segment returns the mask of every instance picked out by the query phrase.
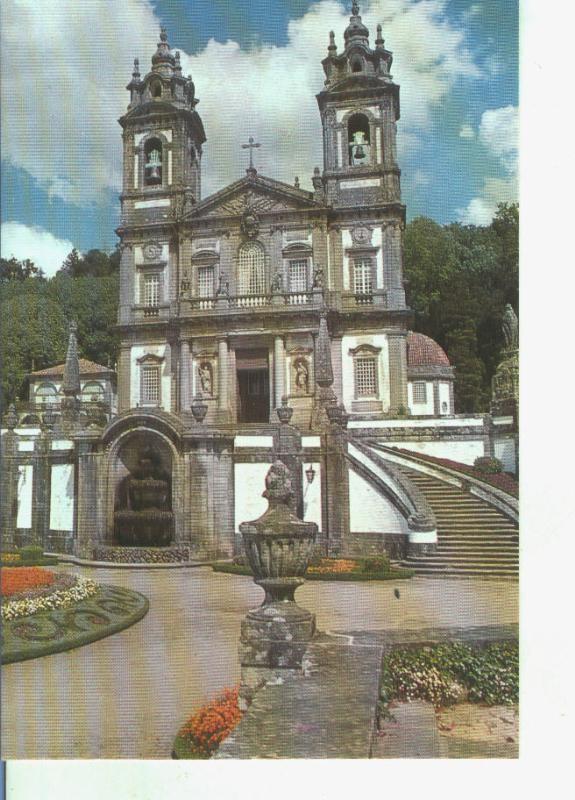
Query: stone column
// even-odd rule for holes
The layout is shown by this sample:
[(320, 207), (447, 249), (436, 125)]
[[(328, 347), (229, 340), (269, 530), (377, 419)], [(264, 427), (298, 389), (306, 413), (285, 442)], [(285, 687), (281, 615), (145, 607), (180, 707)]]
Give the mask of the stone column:
[(189, 341), (183, 340), (180, 346), (180, 411), (186, 411), (190, 409), (191, 399), (190, 345)]
[(121, 413), (128, 410), (131, 406), (131, 393), (130, 389), (131, 383), (131, 367), (130, 363), (131, 353), (131, 349), (129, 345), (123, 345), (120, 350), (117, 367), (118, 373), (118, 412)]
[(388, 334), (389, 354), (390, 409), (390, 413), (397, 413), (402, 407), (405, 413), (408, 407), (407, 386), (407, 366), (406, 337), (405, 333)]
[(49, 530), (51, 490), (51, 465), (50, 461), (52, 437), (49, 431), (44, 430), (34, 442), (33, 471), (32, 512), (32, 543), (45, 547)]
[(440, 416), (440, 411), (441, 411), (440, 407), (439, 386), (439, 381), (434, 379), (433, 384), (433, 394), (434, 416)]
[(217, 408), (218, 416), (218, 422), (229, 422), (229, 386), (228, 341), (224, 338), (218, 339), (218, 404)]
[(350, 526), (349, 501), (349, 471), (346, 457), (347, 447), (347, 437), (345, 416), (341, 421), (331, 422), (322, 438), (324, 455), (322, 472), (323, 478), (322, 495), (324, 499), (324, 509), (327, 526), (327, 543), (328, 555), (335, 557), (345, 554), (349, 540)]
[(2, 438), (1, 445), (2, 479), (2, 488), (0, 495), (1, 545), (3, 549), (12, 549), (15, 544), (16, 520), (18, 505), (18, 437), (13, 428), (9, 428)]
[(285, 346), (283, 337), (277, 335), (274, 339), (274, 407), (277, 408), (281, 406), (281, 400), (285, 392)]

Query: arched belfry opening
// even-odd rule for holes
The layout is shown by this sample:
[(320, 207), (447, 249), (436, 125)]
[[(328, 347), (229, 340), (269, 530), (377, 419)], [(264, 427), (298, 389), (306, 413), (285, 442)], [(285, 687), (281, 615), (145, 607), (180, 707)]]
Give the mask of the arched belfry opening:
[(369, 118), (364, 114), (358, 113), (353, 115), (349, 118), (348, 125), (349, 164), (353, 166), (360, 166), (370, 164), (370, 147), (371, 147)]
[(147, 140), (144, 147), (145, 166), (144, 167), (144, 182), (146, 186), (162, 185), (163, 173), (163, 166), (162, 143), (159, 139), (154, 137)]

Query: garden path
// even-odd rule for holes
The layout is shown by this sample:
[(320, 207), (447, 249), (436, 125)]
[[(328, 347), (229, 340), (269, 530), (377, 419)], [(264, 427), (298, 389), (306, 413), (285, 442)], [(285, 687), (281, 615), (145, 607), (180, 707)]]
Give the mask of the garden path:
[[(140, 591), (150, 599), (150, 611), (142, 621), (120, 633), (75, 650), (5, 666), (2, 671), (2, 759), (32, 758), (169, 758), (175, 732), (192, 711), (223, 688), (239, 681), (237, 645), (242, 617), (262, 600), (262, 592), (248, 577), (213, 573), (209, 568), (144, 570), (59, 567), (94, 579)], [(512, 582), (415, 578), (409, 581), (377, 583), (310, 582), (298, 591), (298, 602), (316, 614), (319, 630), (416, 630), (420, 628), (517, 623), (518, 585)], [(393, 596), (397, 587), (401, 597)]]

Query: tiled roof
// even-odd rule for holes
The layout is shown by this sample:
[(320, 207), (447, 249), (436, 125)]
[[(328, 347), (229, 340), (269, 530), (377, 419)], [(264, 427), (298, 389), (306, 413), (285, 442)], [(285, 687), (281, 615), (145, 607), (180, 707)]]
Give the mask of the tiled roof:
[(408, 367), (433, 366), (444, 366), (449, 367), (450, 363), (446, 354), (439, 344), (429, 337), (420, 333), (409, 332), (407, 338), (407, 355)]
[[(112, 369), (96, 363), (87, 359), (80, 358), (79, 363), (80, 375), (88, 375), (108, 373), (113, 373)], [(30, 377), (43, 376), (63, 376), (65, 364), (63, 363), (29, 373)]]

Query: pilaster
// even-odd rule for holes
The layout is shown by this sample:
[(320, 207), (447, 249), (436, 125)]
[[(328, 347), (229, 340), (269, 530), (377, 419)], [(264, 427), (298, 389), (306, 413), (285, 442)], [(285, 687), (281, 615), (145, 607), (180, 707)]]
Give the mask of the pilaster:
[(402, 334), (388, 333), (389, 359), (390, 395), (390, 412), (394, 414), (402, 411), (405, 412), (408, 406), (407, 385), (407, 359), (406, 336), (403, 332)]

